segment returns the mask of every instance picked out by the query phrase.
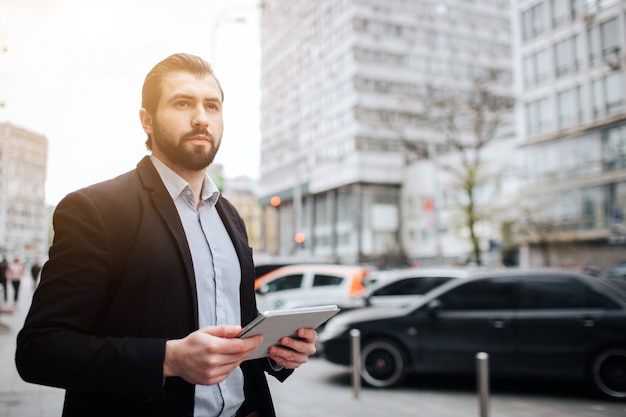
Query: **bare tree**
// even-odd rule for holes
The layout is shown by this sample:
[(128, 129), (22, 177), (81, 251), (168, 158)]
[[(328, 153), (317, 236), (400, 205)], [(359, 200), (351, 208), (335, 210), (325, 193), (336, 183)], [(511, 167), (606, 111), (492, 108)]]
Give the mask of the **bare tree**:
[(535, 210), (527, 207), (522, 208), (522, 215), (520, 232), (528, 239), (534, 240), (541, 253), (542, 259), (542, 264), (545, 266), (551, 266), (551, 243), (555, 237), (555, 233), (559, 227), (551, 220), (541, 221), (537, 220)]
[(465, 91), (452, 90), (428, 86), (425, 94), (423, 118), (424, 123), (432, 129), (434, 138), (439, 138), (436, 153), (441, 154), (445, 153), (454, 155), (454, 162), (439, 163), (440, 168), (450, 173), (465, 196), (464, 201), (460, 202), (460, 207), (464, 215), (464, 226), (468, 228), (472, 250), (472, 255), (477, 265), (482, 263), (480, 240), (476, 230), (476, 225), (481, 219), (476, 199), (476, 192), (480, 187), (493, 180), (495, 175), (486, 171), (483, 166), (482, 155), (486, 146), (496, 138), (501, 128), (510, 118), (514, 104), (512, 97), (498, 89), (498, 71), (490, 71), (486, 76), (474, 79)]

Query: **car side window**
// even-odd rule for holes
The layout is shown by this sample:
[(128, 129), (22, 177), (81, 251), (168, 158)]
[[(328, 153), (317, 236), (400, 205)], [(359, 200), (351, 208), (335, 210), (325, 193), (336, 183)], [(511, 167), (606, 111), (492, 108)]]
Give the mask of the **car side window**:
[(448, 277), (433, 277), (427, 282), (428, 288), (424, 288), (424, 293), (425, 293), (453, 279), (454, 278)]
[(412, 291), (411, 279), (405, 279), (384, 286), (378, 289), (371, 294), (374, 296), (389, 296), (398, 295), (413, 294), (407, 291)]
[(417, 289), (418, 286), (416, 282), (414, 282), (418, 280), (414, 278), (409, 278), (392, 283), (384, 286), (373, 292), (373, 296), (392, 296), (399, 295), (416, 294)]
[(517, 286), (515, 280), (499, 280), (483, 279), (483, 280), (468, 282), (457, 287), (444, 294), (440, 297), (441, 307), (442, 310), (503, 310), (516, 308)]
[(302, 274), (295, 274), (291, 275), (287, 275), (276, 279), (266, 284), (267, 286), (265, 293), (277, 292), (282, 291), (300, 288), (302, 284), (303, 276)]
[(451, 279), (447, 277), (414, 277), (412, 278), (403, 279), (380, 288), (373, 293), (374, 296), (384, 296), (407, 295), (422, 295), (441, 284)]
[(316, 274), (314, 275), (312, 287), (329, 286), (335, 286), (339, 285), (343, 282), (343, 278), (338, 276), (322, 274)]
[(626, 278), (626, 265), (620, 265), (610, 269), (607, 273), (607, 278)]
[(559, 279), (542, 280), (540, 279), (522, 279), (521, 304), (521, 308), (526, 309), (572, 309), (595, 308), (613, 308), (613, 302), (591, 290), (587, 285), (573, 278), (565, 277)]

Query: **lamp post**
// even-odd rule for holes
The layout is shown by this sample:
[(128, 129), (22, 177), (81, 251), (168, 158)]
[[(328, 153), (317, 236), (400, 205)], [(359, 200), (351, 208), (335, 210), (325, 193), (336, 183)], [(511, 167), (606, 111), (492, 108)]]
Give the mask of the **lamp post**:
[[(6, 54), (8, 52), (8, 48), (7, 46), (3, 46), (1, 52), (2, 54)], [(5, 107), (5, 103), (0, 97), (0, 109), (4, 108)]]
[(210, 27), (211, 28), (210, 39), (210, 54), (211, 64), (213, 64), (217, 56), (217, 43), (218, 33), (221, 26), (226, 23), (244, 24), (248, 21), (245, 16), (234, 14), (234, 12), (248, 11), (257, 8), (263, 9), (265, 3), (261, 2), (262, 3), (240, 4), (233, 4), (220, 10), (215, 16)]

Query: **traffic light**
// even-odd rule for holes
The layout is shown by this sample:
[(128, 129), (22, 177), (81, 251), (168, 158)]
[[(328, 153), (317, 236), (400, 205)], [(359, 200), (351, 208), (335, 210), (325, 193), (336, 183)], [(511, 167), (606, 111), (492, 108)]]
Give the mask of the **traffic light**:
[(301, 232), (297, 232), (294, 236), (294, 240), (297, 245), (299, 245), (300, 248), (304, 248), (304, 243), (306, 239), (306, 238), (305, 234)]
[(274, 207), (276, 207), (280, 206), (281, 202), (281, 198), (280, 197), (275, 195), (276, 196), (272, 196), (270, 200), (270, 205)]

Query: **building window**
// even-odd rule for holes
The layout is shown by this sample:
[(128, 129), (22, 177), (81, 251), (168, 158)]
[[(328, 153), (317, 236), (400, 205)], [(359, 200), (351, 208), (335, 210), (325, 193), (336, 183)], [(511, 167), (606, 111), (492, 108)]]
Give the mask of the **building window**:
[(526, 114), (526, 123), (527, 133), (529, 136), (542, 134), (548, 132), (552, 127), (552, 122), (553, 116), (550, 107), (550, 101), (548, 97), (526, 104), (525, 112)]
[(603, 132), (602, 140), (603, 170), (608, 171), (623, 169), (626, 169), (626, 124), (608, 129)]
[(522, 34), (524, 41), (529, 40), (534, 38), (541, 34), (545, 30), (544, 7), (544, 3), (540, 2), (522, 13)]
[(550, 71), (550, 66), (548, 49), (543, 49), (528, 56), (524, 61), (524, 67), (525, 73), (524, 78), (527, 85), (533, 84), (538, 85), (544, 83), (549, 79)]
[(613, 54), (619, 54), (620, 50), (620, 41), (618, 19), (615, 17), (588, 29), (589, 57), (589, 61), (592, 63), (600, 59)]
[(608, 115), (619, 113), (623, 109), (624, 101), (624, 96), (623, 73), (619, 72), (615, 72), (605, 77), (604, 89), (606, 100), (606, 111)]
[(602, 81), (600, 80), (593, 80), (591, 85), (592, 95), (592, 107), (593, 117), (596, 118), (600, 116), (603, 112), (603, 108), (604, 108), (603, 104)]
[(616, 114), (624, 110), (624, 86), (623, 73), (619, 72), (613, 72), (602, 78), (592, 81), (592, 107), (594, 118)]
[(584, 0), (584, 8), (587, 13), (596, 13), (600, 11), (608, 8), (618, 3), (620, 0)]
[(555, 54), (555, 74), (557, 78), (569, 73), (574, 72), (578, 70), (578, 58), (577, 51), (578, 35), (573, 36), (555, 44), (554, 50)]
[(580, 87), (570, 89), (560, 92), (557, 95), (558, 124), (561, 129), (570, 127), (579, 123), (580, 121)]
[(551, 0), (551, 4), (552, 20), (553, 27), (557, 27), (561, 23), (572, 20), (576, 19), (576, 0)]
[(549, 56), (548, 51), (549, 50), (545, 49), (538, 52), (535, 57), (535, 80), (538, 85), (548, 80), (549, 76), (550, 67), (549, 62)]
[(533, 62), (531, 57), (529, 56), (523, 58), (523, 72), (524, 86), (527, 87), (531, 86), (533, 81), (533, 75), (532, 64)]
[(549, 99), (545, 98), (537, 101), (537, 121), (538, 133), (544, 133), (548, 131), (551, 127), (551, 115)]
[(602, 55), (603, 57), (616, 52), (619, 52), (620, 48), (620, 40), (618, 22), (617, 16), (600, 24), (600, 38), (602, 49)]

